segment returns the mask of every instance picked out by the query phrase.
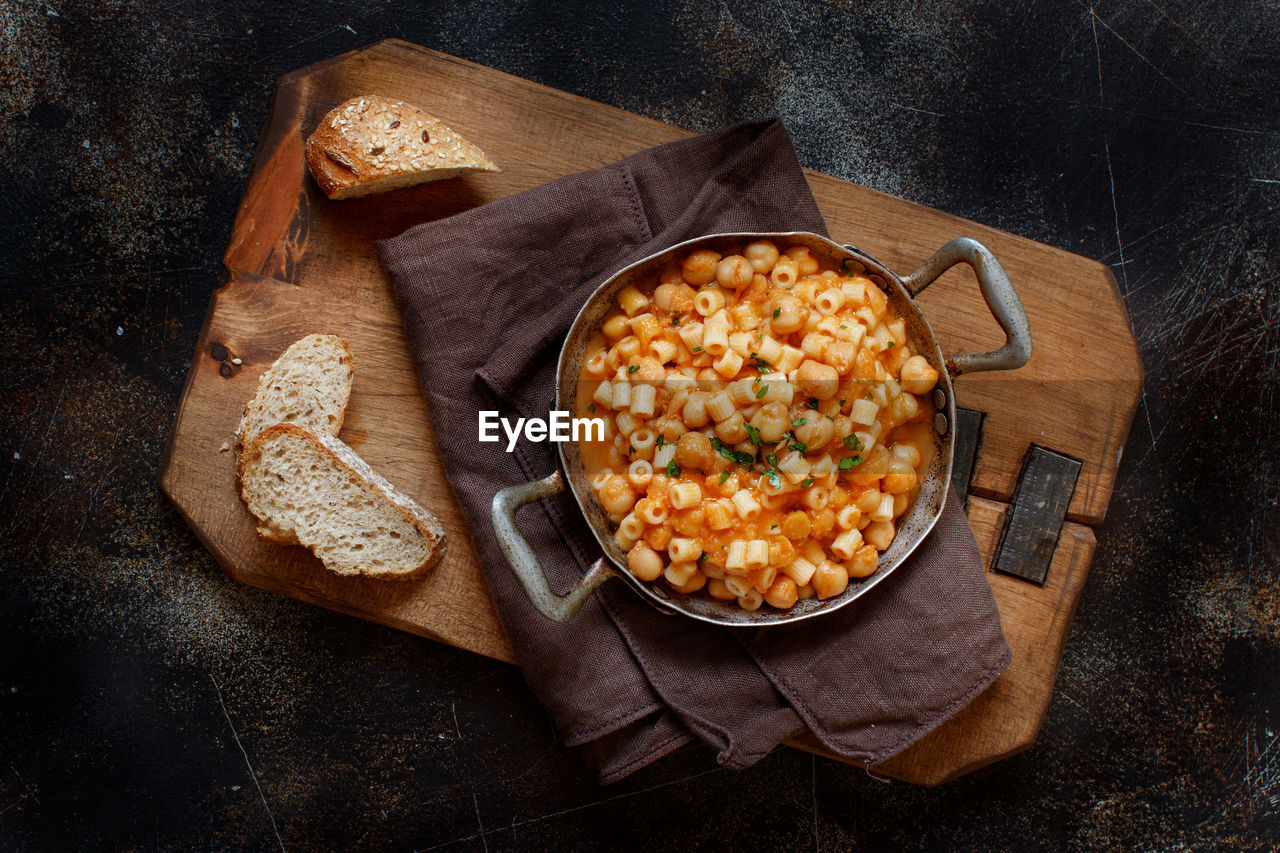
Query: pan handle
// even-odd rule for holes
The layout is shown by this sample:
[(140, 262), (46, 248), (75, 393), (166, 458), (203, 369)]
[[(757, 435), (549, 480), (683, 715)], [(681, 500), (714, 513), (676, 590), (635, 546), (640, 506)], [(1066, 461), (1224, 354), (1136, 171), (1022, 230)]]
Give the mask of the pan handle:
[(493, 498), (491, 513), (492, 521), (499, 545), (513, 572), (520, 581), (532, 604), (547, 618), (557, 622), (566, 622), (575, 616), (592, 593), (602, 584), (616, 574), (603, 556), (594, 563), (574, 588), (566, 596), (559, 596), (551, 589), (538, 558), (516, 525), (515, 516), (518, 509), (529, 503), (563, 492), (565, 487), (561, 472), (557, 470), (544, 479), (514, 485), (501, 490)]
[(951, 267), (962, 262), (968, 264), (976, 273), (982, 294), (989, 308), (1006, 335), (1006, 343), (997, 350), (963, 354), (947, 360), (947, 367), (952, 378), (964, 373), (991, 370), (1009, 370), (1022, 367), (1029, 361), (1032, 351), (1031, 334), (1025, 310), (1002, 265), (984, 245), (970, 238), (958, 238), (950, 241), (940, 248), (916, 270), (902, 279), (903, 285), (914, 298)]

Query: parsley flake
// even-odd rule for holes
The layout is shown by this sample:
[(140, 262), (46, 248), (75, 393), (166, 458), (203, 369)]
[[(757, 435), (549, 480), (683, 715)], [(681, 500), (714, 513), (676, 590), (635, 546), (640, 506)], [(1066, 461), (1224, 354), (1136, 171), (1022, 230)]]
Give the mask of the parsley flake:
[(660, 448), (664, 447), (667, 443), (664, 435), (660, 433), (656, 439), (656, 447)]
[(704, 349), (700, 346), (697, 346), (692, 349), (693, 354), (694, 353), (698, 353), (702, 351)]
[(774, 310), (772, 317), (775, 319), (779, 318), (781, 313), (781, 309), (779, 308)]
[(777, 455), (769, 454), (771, 455), (766, 455), (766, 462), (771, 466), (776, 467), (778, 463)]
[(681, 474), (681, 470), (678, 464), (677, 464), (673, 458), (668, 464), (666, 468), (667, 475), (672, 478), (678, 478)]
[(810, 477), (804, 479), (801, 483), (801, 487), (806, 489), (812, 486), (815, 482), (815, 478)]
[(780, 489), (782, 485), (781, 477), (778, 471), (771, 469), (766, 472), (766, 476), (771, 486), (775, 489)]
[(640, 369), (640, 365), (633, 365), (628, 368), (628, 374), (633, 374)]
[(792, 426), (797, 427), (805, 425), (807, 422), (807, 418), (803, 417), (798, 417), (792, 421)]
[(768, 384), (763, 384), (755, 396), (756, 399), (760, 399), (768, 393), (769, 388)]
[(760, 446), (761, 442), (760, 436), (757, 428), (746, 422), (744, 426), (748, 434), (750, 442), (754, 445)]
[(730, 475), (728, 471), (726, 470), (720, 473), (719, 480), (719, 485), (723, 486), (726, 481)]
[(843, 442), (846, 449), (852, 451), (858, 451), (862, 450), (864, 446), (856, 434), (851, 434), (844, 437)]
[(809, 409), (817, 410), (819, 406), (819, 401), (815, 398), (810, 398), (807, 404)]
[(594, 403), (591, 403), (588, 408), (590, 413), (595, 413), (596, 411), (596, 407)]
[(797, 451), (803, 455), (803, 454), (807, 453), (807, 446), (805, 443), (798, 440), (793, 440), (788, 445), (789, 449)]
[(890, 350), (896, 345), (896, 341), (892, 340), (890, 340), (887, 345), (886, 347), (886, 351)]

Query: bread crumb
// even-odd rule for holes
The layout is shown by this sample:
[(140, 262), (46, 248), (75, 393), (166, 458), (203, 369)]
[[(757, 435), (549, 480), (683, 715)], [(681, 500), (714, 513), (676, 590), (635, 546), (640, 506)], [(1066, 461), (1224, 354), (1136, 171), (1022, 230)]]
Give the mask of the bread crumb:
[(224, 442), (219, 449), (219, 453), (225, 453), (231, 450), (231, 442)]

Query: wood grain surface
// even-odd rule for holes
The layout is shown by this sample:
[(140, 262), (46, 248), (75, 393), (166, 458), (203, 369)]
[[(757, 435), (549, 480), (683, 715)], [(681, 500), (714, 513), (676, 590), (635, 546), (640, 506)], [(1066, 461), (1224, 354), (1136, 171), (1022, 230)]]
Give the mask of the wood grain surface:
[[(224, 260), (225, 280), (210, 305), (162, 467), (161, 485), (228, 574), (240, 581), (430, 637), (503, 660), (512, 660), (450, 488), (443, 475), (387, 275), (376, 258), (375, 240), (689, 134), (679, 129), (399, 41), (388, 41), (284, 76), (277, 89)], [(1049, 701), (1060, 655), (1093, 553), (1092, 525), (1105, 515), (1122, 449), (1139, 396), (1142, 371), (1111, 271), (1099, 263), (823, 175), (808, 176), (833, 238), (856, 245), (905, 274), (953, 236), (976, 236), (1002, 260), (1027, 309), (1035, 342), (1033, 361), (1018, 373), (965, 376), (956, 385), (958, 404), (987, 414), (971, 487), (970, 518), (989, 561), (1024, 457), (1032, 442), (1079, 459), (1083, 468), (1045, 586), (989, 573), (1015, 660), (1008, 671), (966, 710), (883, 768), (898, 778), (932, 785), (1031, 745)], [(242, 408), (260, 375), (289, 343), (308, 332), (333, 332), (349, 339), (357, 375), (343, 435), (378, 471), (443, 519), (450, 551), (438, 571), (419, 582), (391, 584), (332, 577), (305, 551), (261, 543), (234, 489), (230, 443)], [(468, 177), (363, 199), (330, 202), (305, 174), (301, 143), (324, 112), (351, 96), (372, 92), (415, 102), (478, 144), (503, 168), (503, 173)], [(919, 298), (947, 354), (995, 347), (1002, 340), (969, 270), (952, 270)]]

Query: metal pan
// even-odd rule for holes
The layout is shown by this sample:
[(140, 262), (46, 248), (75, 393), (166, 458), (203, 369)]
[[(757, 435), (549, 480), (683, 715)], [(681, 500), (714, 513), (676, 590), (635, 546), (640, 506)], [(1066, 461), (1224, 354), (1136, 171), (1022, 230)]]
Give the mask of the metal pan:
[[(877, 571), (865, 579), (852, 579), (844, 594), (826, 600), (804, 599), (785, 612), (764, 607), (752, 612), (705, 595), (672, 593), (660, 584), (641, 582), (628, 572), (626, 555), (614, 541), (606, 515), (593, 494), (576, 442), (559, 443), (560, 468), (543, 479), (509, 487), (494, 495), (491, 518), (503, 552), (536, 608), (549, 619), (565, 622), (574, 616), (597, 587), (616, 576), (660, 610), (723, 626), (752, 627), (792, 623), (838, 609), (867, 593), (905, 561), (935, 525), (947, 500), (954, 450), (955, 405), (951, 382), (964, 372), (1017, 369), (1028, 362), (1033, 347), (1026, 314), (1008, 276), (989, 250), (973, 239), (961, 238), (948, 242), (911, 274), (901, 277), (865, 253), (810, 232), (716, 234), (685, 241), (625, 267), (601, 285), (582, 307), (561, 350), (556, 377), (555, 407), (573, 412), (575, 392), (589, 340), (607, 316), (616, 311), (616, 296), (625, 286), (650, 281), (667, 261), (695, 249), (769, 238), (779, 245), (804, 245), (816, 256), (834, 261), (838, 269), (846, 258), (864, 266), (866, 275), (880, 284), (896, 314), (905, 321), (911, 352), (923, 355), (940, 374), (933, 396), (936, 411), (934, 429), (935, 452), (932, 465), (921, 479), (919, 495), (900, 522), (891, 547), (880, 555)], [(566, 596), (557, 595), (550, 587), (537, 558), (515, 524), (515, 512), (525, 504), (562, 492), (568, 485), (604, 554)], [(1006, 335), (1006, 343), (997, 350), (944, 359), (931, 327), (912, 299), (947, 270), (962, 262), (973, 268), (986, 303)]]

